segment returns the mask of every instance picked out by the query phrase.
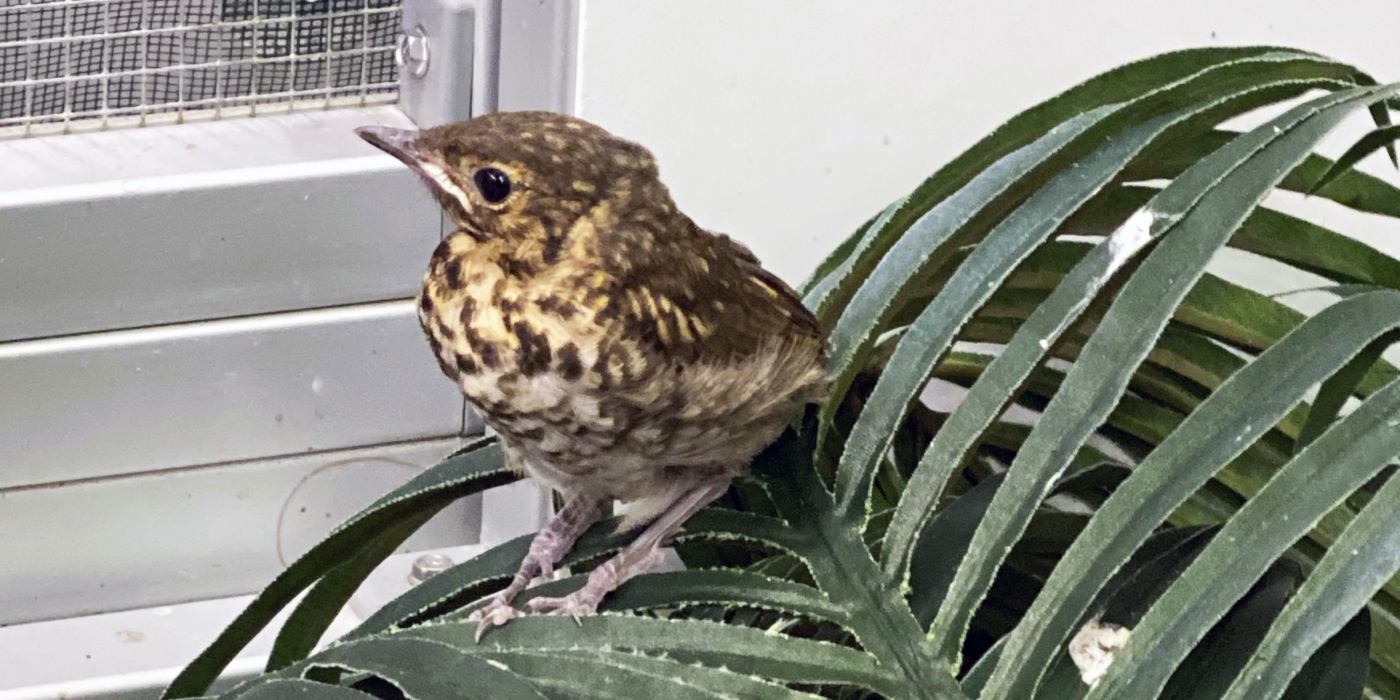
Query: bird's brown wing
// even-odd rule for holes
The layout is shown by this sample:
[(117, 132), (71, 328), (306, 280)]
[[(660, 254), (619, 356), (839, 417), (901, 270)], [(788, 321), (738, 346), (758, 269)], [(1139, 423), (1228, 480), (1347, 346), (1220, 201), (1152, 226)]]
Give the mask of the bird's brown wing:
[(799, 405), (819, 399), (825, 391), (825, 345), (816, 321), (791, 288), (761, 266), (749, 251), (726, 238), (698, 231), (692, 237), (670, 236), (660, 243), (612, 248), (607, 259), (618, 260), (607, 274), (611, 280), (607, 307), (599, 314), (611, 328), (598, 353), (598, 409), (659, 464), (736, 470), (777, 435)]
[(788, 285), (764, 268), (747, 248), (727, 237), (695, 230), (677, 240), (635, 249), (614, 271), (613, 305), (648, 350), (677, 362), (724, 361), (746, 357), (781, 340), (823, 347), (819, 324)]

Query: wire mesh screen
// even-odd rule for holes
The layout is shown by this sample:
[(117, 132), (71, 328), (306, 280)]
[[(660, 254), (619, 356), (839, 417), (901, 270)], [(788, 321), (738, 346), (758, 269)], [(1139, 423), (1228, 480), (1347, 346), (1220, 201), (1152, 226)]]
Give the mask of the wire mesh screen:
[(0, 138), (80, 129), (285, 111), (395, 101), (398, 74), (393, 55), (401, 30), (400, 0), (0, 0)]

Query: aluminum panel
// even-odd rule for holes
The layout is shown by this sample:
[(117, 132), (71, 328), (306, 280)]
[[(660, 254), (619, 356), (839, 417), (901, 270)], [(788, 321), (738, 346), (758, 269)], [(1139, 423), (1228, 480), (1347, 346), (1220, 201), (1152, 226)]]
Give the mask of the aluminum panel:
[(440, 214), (413, 175), (391, 158), (367, 155), (307, 163), (111, 182), (30, 192), (0, 204), (0, 342), (5, 341), (400, 298), (416, 293), (427, 259), (440, 236)]
[[(0, 492), (0, 521), (8, 535), (0, 538), (0, 625), (249, 593), (262, 589), (282, 569), (344, 519), (440, 459), (462, 443), (457, 438), (158, 473)], [(479, 537), (480, 496), (459, 502), (433, 519), (400, 550), (410, 551), (472, 543)]]
[[(156, 700), (198, 650), (206, 648), (254, 599), (254, 595), (247, 595), (0, 627), (0, 647), (7, 652), (0, 656), (0, 700)], [(210, 689), (210, 694), (222, 694), (263, 671), (272, 645), (292, 608), (286, 608), (240, 652)], [(361, 621), (344, 609), (332, 622), (318, 647), (351, 631)]]
[(0, 346), (0, 488), (89, 478), (459, 434), (462, 428), (463, 402), (457, 388), (442, 376), (419, 331), (412, 300), (5, 344)]

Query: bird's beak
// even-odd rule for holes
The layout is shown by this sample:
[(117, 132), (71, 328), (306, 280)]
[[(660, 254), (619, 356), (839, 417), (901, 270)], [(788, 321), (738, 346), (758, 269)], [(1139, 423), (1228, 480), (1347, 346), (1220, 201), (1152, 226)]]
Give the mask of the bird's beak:
[(363, 126), (355, 129), (356, 134), (369, 143), (409, 165), (416, 167), (421, 161), (421, 157), (414, 144), (419, 134), (418, 130), (401, 129), (383, 126)]
[(458, 221), (465, 221), (472, 208), (470, 199), (445, 171), (439, 155), (431, 150), (421, 148), (418, 143), (421, 131), (380, 126), (356, 127), (355, 132), (367, 142), (400, 160), (418, 173), (445, 209)]

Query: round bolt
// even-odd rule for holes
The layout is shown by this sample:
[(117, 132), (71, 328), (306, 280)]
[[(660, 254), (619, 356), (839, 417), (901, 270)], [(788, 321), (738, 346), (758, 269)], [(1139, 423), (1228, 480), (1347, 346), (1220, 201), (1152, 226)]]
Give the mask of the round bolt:
[(440, 553), (430, 552), (422, 555), (413, 562), (408, 578), (411, 584), (416, 585), (452, 567), (455, 563), (452, 559)]
[(429, 44), (423, 26), (419, 25), (400, 36), (394, 55), (396, 64), (406, 69), (413, 78), (423, 78), (428, 71), (430, 60)]

